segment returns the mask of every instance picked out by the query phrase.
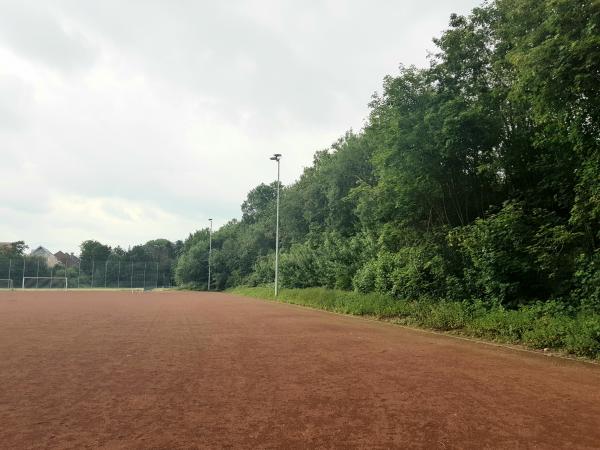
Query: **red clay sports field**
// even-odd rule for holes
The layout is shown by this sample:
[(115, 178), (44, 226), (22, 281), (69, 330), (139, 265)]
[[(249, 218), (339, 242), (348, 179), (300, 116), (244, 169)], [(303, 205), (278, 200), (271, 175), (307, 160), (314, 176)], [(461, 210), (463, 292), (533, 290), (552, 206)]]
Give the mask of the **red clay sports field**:
[(8, 449), (27, 448), (234, 448), (311, 447), (511, 448), (598, 448), (600, 444), (600, 366), (512, 350), (350, 317), (219, 293), (169, 292), (121, 292), (31, 291), (0, 293), (0, 447)]

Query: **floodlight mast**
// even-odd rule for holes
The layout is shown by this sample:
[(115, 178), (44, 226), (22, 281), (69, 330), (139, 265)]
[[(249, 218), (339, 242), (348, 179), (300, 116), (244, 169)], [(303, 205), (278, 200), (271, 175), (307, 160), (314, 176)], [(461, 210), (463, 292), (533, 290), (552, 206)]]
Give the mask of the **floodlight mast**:
[(211, 263), (212, 243), (212, 224), (213, 219), (209, 218), (210, 225), (209, 232), (209, 245), (208, 266), (208, 283), (207, 290), (210, 291), (211, 285)]
[(269, 159), (277, 162), (277, 188), (276, 211), (276, 242), (275, 265), (275, 285), (274, 292), (276, 298), (278, 295), (278, 270), (279, 248), (279, 214), (280, 192), (280, 161), (282, 154), (276, 153)]

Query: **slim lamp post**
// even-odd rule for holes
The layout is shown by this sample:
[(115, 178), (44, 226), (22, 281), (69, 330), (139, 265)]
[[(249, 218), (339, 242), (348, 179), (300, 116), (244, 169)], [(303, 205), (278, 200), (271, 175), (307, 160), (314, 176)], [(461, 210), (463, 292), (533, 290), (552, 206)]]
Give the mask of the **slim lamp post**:
[(23, 274), (22, 289), (26, 288), (25, 287), (25, 279), (26, 261), (24, 255), (23, 257)]
[(212, 218), (209, 218), (210, 225), (209, 230), (209, 244), (208, 265), (208, 281), (207, 290), (210, 291), (211, 285), (211, 263), (212, 243)]
[(276, 212), (276, 241), (275, 245), (276, 249), (275, 260), (275, 298), (278, 294), (278, 270), (279, 236), (279, 210), (280, 188), (280, 164), (281, 154), (276, 153), (269, 159), (277, 162), (277, 189)]

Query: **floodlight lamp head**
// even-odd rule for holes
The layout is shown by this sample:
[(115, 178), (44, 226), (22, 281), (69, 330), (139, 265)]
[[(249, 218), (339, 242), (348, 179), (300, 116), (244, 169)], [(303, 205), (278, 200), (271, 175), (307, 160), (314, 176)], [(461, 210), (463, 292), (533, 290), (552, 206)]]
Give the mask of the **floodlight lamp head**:
[(281, 153), (276, 153), (270, 158), (268, 158), (272, 161), (279, 161), (279, 160), (281, 157)]

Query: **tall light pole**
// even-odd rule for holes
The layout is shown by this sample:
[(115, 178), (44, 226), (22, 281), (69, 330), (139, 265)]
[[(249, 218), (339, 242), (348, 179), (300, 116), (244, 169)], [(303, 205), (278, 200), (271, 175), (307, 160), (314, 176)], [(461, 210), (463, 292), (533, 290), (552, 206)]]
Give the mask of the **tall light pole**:
[(211, 285), (211, 263), (212, 243), (212, 218), (209, 218), (210, 225), (209, 232), (209, 245), (208, 266), (208, 283), (207, 290), (210, 291)]
[(277, 162), (277, 189), (276, 212), (276, 243), (275, 266), (275, 298), (278, 294), (278, 264), (279, 242), (279, 210), (280, 188), (280, 164), (281, 154), (276, 153), (269, 159)]

